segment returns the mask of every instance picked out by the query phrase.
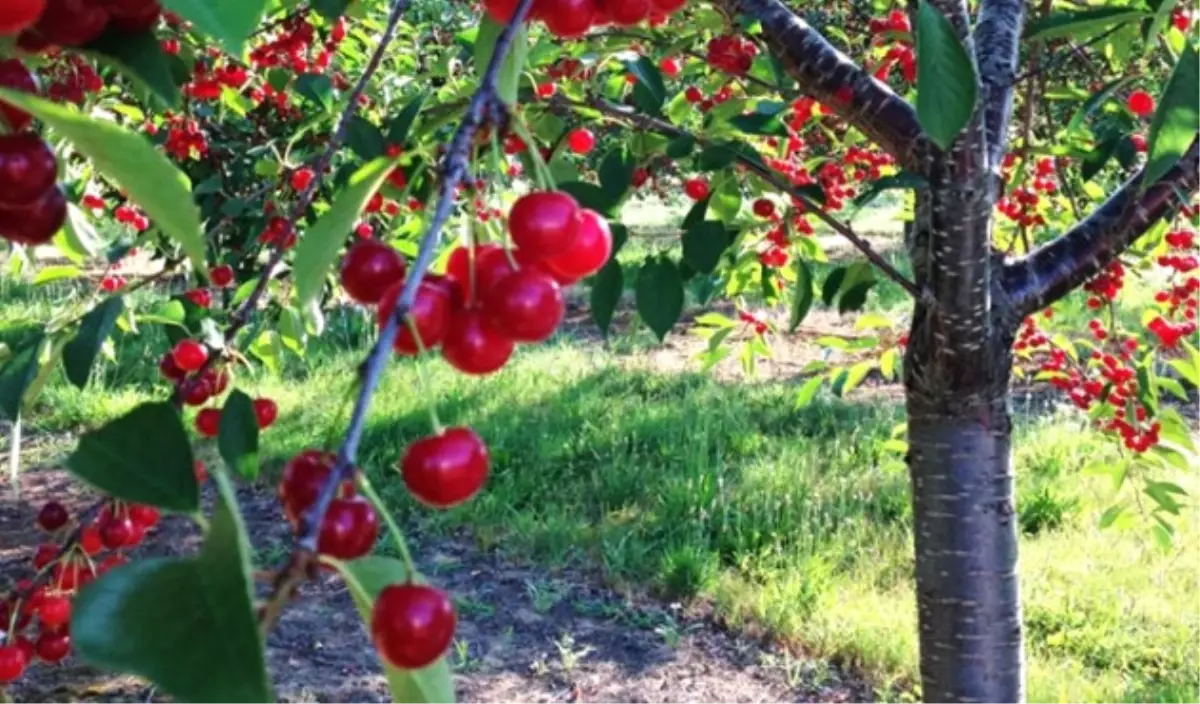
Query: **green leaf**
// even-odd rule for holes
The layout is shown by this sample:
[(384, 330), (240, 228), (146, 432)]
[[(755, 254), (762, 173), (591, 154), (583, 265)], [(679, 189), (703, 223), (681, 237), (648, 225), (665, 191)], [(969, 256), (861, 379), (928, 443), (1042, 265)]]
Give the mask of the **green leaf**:
[(613, 314), (622, 296), (624, 285), (624, 275), (619, 262), (614, 257), (593, 277), (590, 294), (591, 314), (603, 336), (607, 337)]
[(192, 22), (197, 30), (214, 38), (223, 44), (227, 51), (236, 57), (241, 58), (244, 42), (258, 26), (267, 7), (267, 0), (163, 0), (162, 4), (164, 8)]
[(841, 387), (841, 395), (851, 393), (866, 377), (874, 367), (874, 362), (868, 360), (856, 364), (848, 370), (846, 378)]
[(740, 181), (730, 173), (725, 173), (715, 185), (709, 200), (712, 211), (726, 224), (732, 224), (741, 210), (742, 199)]
[(1158, 102), (1158, 106), (1151, 125), (1148, 141), (1148, 158), (1142, 183), (1143, 190), (1152, 185), (1171, 170), (1180, 160), (1195, 137), (1197, 124), (1200, 120), (1200, 63), (1195, 46), (1189, 42), (1179, 57), (1174, 70)]
[(1124, 510), (1123, 506), (1119, 504), (1115, 504), (1104, 511), (1099, 520), (1098, 526), (1101, 530), (1109, 527), (1114, 523)]
[(744, 133), (755, 135), (787, 136), (787, 129), (779, 115), (786, 105), (777, 101), (760, 101), (756, 107), (756, 112), (746, 115), (738, 115), (729, 120), (729, 124)]
[[(400, 584), (410, 581), (421, 581), (418, 576), (409, 574), (403, 563), (393, 558), (378, 556), (369, 556), (346, 563), (336, 563), (366, 627), (370, 625), (374, 603), (380, 591), (392, 584)], [(400, 670), (381, 660), (393, 702), (454, 702), (454, 690), (450, 669), (444, 656), (433, 663), (418, 670)]]
[(803, 385), (797, 395), (794, 407), (799, 409), (809, 405), (827, 378), (823, 375), (817, 375), (808, 379)]
[(647, 257), (638, 274), (635, 289), (636, 308), (639, 315), (657, 336), (661, 342), (678, 320), (683, 308), (684, 296), (683, 283), (678, 266), (667, 257)]
[(81, 209), (73, 203), (68, 203), (68, 209), (67, 218), (62, 229), (55, 237), (55, 244), (67, 257), (81, 265), (86, 258), (95, 256), (98, 250), (98, 236), (90, 221)]
[(881, 375), (887, 380), (891, 380), (895, 378), (897, 362), (899, 361), (899, 352), (895, 347), (889, 349), (881, 355), (879, 365)]
[(125, 190), (133, 202), (143, 209), (158, 228), (181, 245), (197, 271), (206, 276), (205, 246), (198, 207), (193, 202), (188, 178), (143, 136), (126, 130), (111, 122), (94, 119), (77, 111), (23, 93), (0, 88), (0, 98), (32, 114), (70, 142), (80, 154), (91, 161), (96, 170)]
[(971, 119), (977, 100), (978, 82), (974, 62), (960, 41), (954, 28), (941, 12), (924, 0), (920, 4), (917, 19), (916, 50), (918, 71), (917, 94), (917, 110), (918, 120), (933, 142), (946, 150)]
[(872, 182), (853, 200), (854, 212), (857, 213), (885, 191), (894, 189), (909, 190), (921, 189), (927, 186), (925, 179), (914, 173), (906, 171), (902, 171), (896, 174), (883, 177)]
[(1186, 402), (1190, 400), (1188, 395), (1182, 384), (1172, 378), (1160, 376), (1156, 378), (1155, 382), (1158, 388), (1165, 389), (1181, 400)]
[(844, 266), (839, 266), (830, 271), (822, 287), (822, 301), (827, 306), (831, 305), (839, 292), (846, 277), (848, 269)]
[[(517, 102), (520, 79), (524, 70), (529, 51), (527, 23), (523, 23), (515, 32), (507, 54), (499, 70), (497, 90), (498, 97), (510, 106)], [(489, 16), (485, 15), (482, 19), (474, 46), (476, 73), (481, 79), (493, 54), (496, 42), (504, 27), (496, 22)]]
[(690, 134), (685, 134), (676, 138), (669, 142), (666, 148), (666, 155), (674, 159), (681, 159), (689, 155), (693, 150), (696, 145), (696, 138)]
[(1196, 365), (1186, 360), (1178, 359), (1167, 362), (1181, 377), (1187, 381), (1193, 386), (1200, 386), (1200, 369), (1197, 369)]
[(354, 115), (348, 126), (346, 145), (363, 160), (368, 161), (384, 155), (386, 148), (385, 140), (380, 128), (359, 115)]
[(134, 674), (150, 680), (177, 701), (206, 702), (275, 702), (268, 680), (253, 601), (249, 545), (233, 492), (223, 473), (214, 473), (220, 496), (201, 551), (195, 558), (142, 558), (108, 572), (81, 590), (74, 603), (70, 628), (73, 647), (86, 662), (106, 670)]
[(335, 20), (342, 15), (350, 4), (352, 0), (311, 0), (310, 4), (312, 8), (324, 17), (331, 20)]
[(324, 74), (306, 73), (297, 77), (295, 81), (295, 90), (298, 95), (304, 98), (310, 103), (319, 107), (326, 111), (330, 111), (333, 106), (333, 86), (332, 79)]
[(711, 273), (716, 267), (722, 254), (733, 242), (722, 222), (712, 221), (704, 221), (683, 232), (682, 241), (683, 260), (698, 272)]
[(1107, 29), (1115, 25), (1138, 21), (1150, 15), (1146, 11), (1117, 6), (1077, 11), (1069, 11), (1055, 12), (1029, 23), (1025, 30), (1024, 41), (1043, 40), (1068, 37), (1078, 38)]
[(1165, 29), (1173, 14), (1179, 0), (1159, 0), (1155, 9), (1153, 19), (1149, 22), (1145, 23), (1145, 30), (1143, 37), (1146, 43), (1146, 53), (1150, 52), (1154, 46), (1154, 39)]
[(24, 344), (0, 366), (0, 408), (8, 419), (15, 422), (19, 414), (23, 398), (37, 374), (40, 354), (46, 337), (40, 330), (35, 337)]
[(76, 335), (63, 348), (63, 361), (68, 380), (78, 388), (83, 389), (87, 383), (97, 355), (103, 343), (111, 333), (119, 316), (124, 312), (124, 302), (122, 296), (114, 296), (100, 303), (83, 317)]
[(684, 230), (688, 229), (705, 220), (706, 213), (711, 199), (711, 195), (704, 199), (695, 203), (689, 210), (682, 222), (681, 226)]
[(558, 190), (563, 191), (571, 195), (582, 207), (594, 210), (607, 216), (611, 216), (611, 211), (615, 203), (609, 200), (608, 194), (598, 186), (590, 183), (579, 181), (570, 181), (558, 183)]
[(724, 145), (719, 144), (715, 144), (707, 147), (696, 157), (696, 168), (702, 171), (715, 171), (727, 167), (733, 163), (736, 157), (736, 152), (732, 149)]
[(1108, 83), (1088, 97), (1072, 117), (1067, 126), (1068, 132), (1076, 132), (1082, 129), (1084, 121), (1096, 110), (1101, 107), (1119, 90), (1127, 83), (1132, 80), (1135, 76), (1124, 76)]
[(84, 52), (95, 56), (112, 65), (154, 96), (164, 108), (174, 108), (179, 104), (181, 95), (171, 68), (171, 64), (159, 41), (152, 32), (146, 31), (131, 33), (120, 30), (110, 23), (108, 29), (98, 38), (83, 47)]
[(623, 146), (618, 146), (609, 151), (602, 160), (598, 170), (601, 187), (607, 201), (614, 204), (620, 202), (631, 185), (635, 164), (627, 149)]
[(813, 276), (811, 270), (805, 262), (797, 258), (795, 262), (796, 276), (795, 289), (789, 321), (788, 332), (794, 333), (808, 313), (812, 305), (814, 298)]
[(227, 466), (244, 479), (252, 481), (257, 478), (259, 469), (258, 454), (258, 442), (259, 430), (252, 398), (240, 390), (234, 390), (228, 397), (222, 409), (218, 437), (218, 444), (220, 453)]
[(360, 214), (377, 190), (381, 187), (397, 163), (395, 159), (380, 158), (370, 162), (362, 167), (351, 176), (346, 186), (333, 200), (333, 204), (308, 231), (297, 245), (293, 273), (299, 304), (303, 306), (318, 297), (322, 290), (328, 273)]
[(868, 292), (877, 283), (873, 280), (865, 280), (853, 284), (846, 288), (842, 294), (838, 302), (838, 308), (839, 314), (856, 311), (861, 309), (865, 303)]
[(196, 511), (199, 507), (199, 492), (194, 472), (191, 446), (178, 411), (170, 402), (147, 402), (96, 430), (85, 433), (65, 463), (72, 473), (116, 498), (182, 512)]
[(637, 78), (637, 86), (642, 86), (648, 105), (642, 105), (643, 110), (653, 113), (660, 112), (666, 97), (666, 90), (662, 76), (657, 66), (648, 57), (640, 56), (636, 60), (625, 62), (626, 69)]
[(63, 280), (76, 278), (84, 273), (78, 267), (71, 265), (51, 265), (39, 269), (35, 274), (31, 282), (35, 285), (43, 285)]
[(428, 92), (422, 92), (412, 100), (393, 118), (388, 123), (387, 143), (403, 147), (428, 95)]

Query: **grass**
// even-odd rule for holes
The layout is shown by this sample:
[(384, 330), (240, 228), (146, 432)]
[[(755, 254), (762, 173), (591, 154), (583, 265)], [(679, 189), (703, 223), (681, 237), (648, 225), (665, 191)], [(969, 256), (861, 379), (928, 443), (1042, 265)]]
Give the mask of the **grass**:
[[(662, 373), (638, 364), (638, 358), (564, 339), (521, 352), (505, 371), (481, 381), (454, 374), (440, 359), (395, 362), (379, 390), (360, 451), (360, 463), (397, 515), (427, 533), (469, 528), (481, 549), (503, 550), (553, 569), (567, 565), (597, 567), (611, 582), (675, 599), (706, 598), (733, 627), (764, 627), (814, 653), (859, 667), (885, 698), (905, 697), (916, 677), (916, 641), (907, 474), (899, 458), (880, 447), (902, 419), (902, 408), (874, 399), (820, 401), (804, 409), (794, 409), (795, 382), (765, 381), (728, 385), (695, 373)], [(1071, 413), (1017, 417), (1018, 507), (1022, 531), (1022, 585), (1029, 656), (1029, 697), (1035, 701), (1196, 701), (1198, 692), (1200, 522), (1191, 503), (1179, 519), (1175, 548), (1164, 554), (1143, 529), (1098, 529), (1099, 516), (1112, 502), (1110, 479), (1083, 474), (1080, 469), (1110, 450)], [(294, 360), (277, 376), (259, 372), (238, 377), (237, 386), (280, 402), (280, 422), (262, 437), (269, 476), (292, 454), (340, 431), (345, 392), (364, 347), (358, 319), (332, 316), (329, 331), (304, 364)], [(28, 416), (26, 433), (68, 433), (102, 422), (161, 392), (153, 366), (166, 343), (153, 327), (140, 336), (117, 336), (113, 356), (88, 390), (78, 391), (56, 374)], [(393, 467), (410, 440), (428, 432), (430, 397), (444, 423), (473, 425), (489, 442), (494, 469), (485, 492), (464, 507), (440, 514), (421, 509), (405, 492)], [(0, 286), (0, 340), (8, 342), (50, 310), (57, 293), (9, 283)], [(885, 287), (870, 302), (875, 310), (901, 312)], [(1195, 488), (1195, 474), (1174, 481)]]

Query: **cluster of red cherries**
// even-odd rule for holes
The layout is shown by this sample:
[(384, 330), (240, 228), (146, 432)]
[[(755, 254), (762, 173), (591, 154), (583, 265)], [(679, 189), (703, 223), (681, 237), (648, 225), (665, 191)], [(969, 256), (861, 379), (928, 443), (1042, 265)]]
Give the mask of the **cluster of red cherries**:
[[(183, 390), (183, 401), (190, 406), (201, 406), (218, 397), (226, 391), (230, 380), (228, 372), (215, 365), (209, 365), (209, 353), (207, 347), (194, 339), (182, 339), (160, 359), (159, 368), (161, 375)], [(197, 432), (204, 437), (215, 437), (220, 433), (221, 409), (214, 407), (199, 409), (194, 421)], [(258, 427), (264, 429), (270, 427), (278, 417), (278, 406), (274, 400), (267, 398), (253, 399), (253, 407)], [(207, 289), (194, 289), (193, 293), (200, 291), (207, 293)]]
[(162, 12), (159, 0), (6, 0), (0, 8), (0, 35), (17, 35), (17, 46), (28, 52), (39, 52), (51, 46), (80, 47), (98, 38), (111, 26), (121, 31), (136, 32), (148, 30), (156, 25)]
[[(113, 500), (106, 503), (95, 517), (72, 525), (68, 510), (58, 501), (50, 501), (43, 505), (36, 518), (37, 525), (51, 535), (51, 540), (38, 546), (33, 557), (33, 566), (39, 576), (17, 582), (13, 592), (0, 601), (0, 628), (7, 633), (5, 645), (0, 646), (0, 684), (14, 682), (37, 660), (50, 664), (61, 662), (70, 652), (70, 620), (73, 598), (80, 588), (109, 570), (127, 562), (126, 551), (139, 545), (147, 532), (159, 522), (160, 512), (154, 507)], [(77, 525), (79, 532), (75, 541), (67, 541)]]
[[(632, 27), (643, 21), (659, 24), (669, 15), (681, 10), (687, 0), (535, 0), (529, 14), (530, 19), (542, 21), (551, 33), (560, 38), (574, 38), (584, 35), (589, 29), (611, 24), (624, 27)], [(520, 0), (483, 0), (484, 9), (492, 19), (499, 23), (508, 23)]]

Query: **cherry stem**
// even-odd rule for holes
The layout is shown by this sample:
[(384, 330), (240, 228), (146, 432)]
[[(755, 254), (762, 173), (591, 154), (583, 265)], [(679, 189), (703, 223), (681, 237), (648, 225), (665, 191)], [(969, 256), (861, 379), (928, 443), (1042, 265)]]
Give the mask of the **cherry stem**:
[[(511, 19), (498, 36), (492, 56), (442, 162), (442, 179), (437, 203), (427, 231), (420, 244), (417, 256), (392, 313), (364, 364), (361, 390), (335, 464), (318, 497), (305, 516), (297, 543), (299, 549), (310, 554), (316, 554), (316, 540), (324, 517), (340, 483), (353, 473), (355, 459), (365, 426), (370, 402), (392, 353), (392, 348), (400, 326), (411, 308), (419, 287), (431, 263), (443, 229), (453, 210), (457, 187), (468, 175), (471, 150), (475, 133), (486, 120), (498, 115), (503, 117), (507, 107), (497, 98), (497, 86), (500, 69), (512, 43), (517, 27), (525, 20), (534, 0), (519, 0)], [(393, 11), (393, 25), (399, 14), (398, 9)]]
[[(429, 382), (426, 368), (420, 362), (420, 358), (424, 356), (428, 351), (424, 344), (418, 329), (411, 316), (404, 320), (417, 349), (417, 353), (414, 360), (419, 379), (419, 386), (422, 393), (429, 391), (432, 386)], [(444, 429), (436, 410), (436, 403), (430, 402), (427, 409), (435, 434), (440, 435)]]
[(401, 560), (404, 564), (410, 581), (417, 575), (417, 570), (408, 546), (403, 534), (391, 513), (366, 476), (360, 472), (356, 477), (358, 488), (376, 509), (377, 513), (381, 515), (397, 547)]

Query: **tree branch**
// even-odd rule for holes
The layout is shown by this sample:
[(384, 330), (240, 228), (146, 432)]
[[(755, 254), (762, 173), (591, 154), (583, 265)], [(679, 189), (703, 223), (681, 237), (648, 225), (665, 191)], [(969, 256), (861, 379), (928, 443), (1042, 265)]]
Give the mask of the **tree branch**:
[[(768, 167), (760, 160), (753, 159), (739, 151), (732, 150), (736, 161), (779, 190), (786, 193), (803, 204), (810, 213), (844, 237), (888, 277), (917, 299), (922, 297), (921, 290), (874, 249), (869, 242), (856, 233), (847, 225), (826, 213), (822, 207), (801, 190), (790, 183), (781, 175)], [(558, 94), (551, 99), (551, 109), (574, 108), (593, 109), (607, 116), (618, 119), (640, 129), (657, 132), (671, 137), (690, 136), (700, 144), (709, 144), (707, 140), (661, 120), (634, 111), (594, 97), (586, 102), (573, 101)]]
[(1003, 284), (1018, 320), (1059, 300), (1115, 260), (1159, 220), (1187, 202), (1200, 186), (1200, 137), (1199, 134), (1179, 163), (1156, 183), (1142, 191), (1143, 168), (1094, 212), (1060, 237), (1028, 254), (1005, 265), (1003, 269)]
[(1013, 82), (1019, 53), (1020, 37), (1024, 23), (1024, 0), (983, 0), (975, 33), (976, 61), (979, 68), (982, 90), (980, 101), (986, 133), (989, 168), (998, 175), (1007, 146), (1009, 124), (1013, 106)]
[[(828, 42), (823, 35), (796, 15), (780, 0), (716, 0), (715, 4), (732, 17), (743, 13), (760, 21), (764, 38), (789, 75), (798, 82), (801, 90), (819, 101), (895, 157), (905, 169), (924, 175), (928, 174), (930, 158), (940, 152), (924, 133), (911, 106)], [(850, 89), (850, 100), (839, 94)]]

